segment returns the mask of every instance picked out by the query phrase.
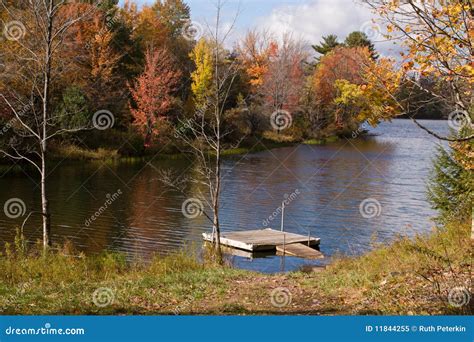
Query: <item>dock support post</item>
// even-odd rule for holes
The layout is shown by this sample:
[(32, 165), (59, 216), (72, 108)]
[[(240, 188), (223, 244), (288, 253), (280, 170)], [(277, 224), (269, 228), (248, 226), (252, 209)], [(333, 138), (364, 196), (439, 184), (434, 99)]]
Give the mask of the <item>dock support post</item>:
[(284, 230), (284, 213), (285, 207), (285, 203), (283, 200), (282, 205), (282, 210), (281, 225), (281, 232), (285, 231)]

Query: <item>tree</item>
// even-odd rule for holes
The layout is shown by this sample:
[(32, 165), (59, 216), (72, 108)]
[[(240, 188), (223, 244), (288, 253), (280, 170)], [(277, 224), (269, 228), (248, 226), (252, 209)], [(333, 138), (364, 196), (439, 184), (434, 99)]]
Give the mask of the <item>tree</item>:
[[(408, 75), (409, 80), (402, 81), (398, 90), (397, 97), (398, 101), (406, 104), (406, 108), (409, 112), (403, 114), (408, 118), (413, 117), (419, 119), (448, 119), (448, 117), (444, 102), (433, 95), (439, 85), (435, 77), (428, 75)], [(422, 89), (430, 90), (430, 93)], [(423, 85), (420, 88), (417, 84)], [(416, 77), (418, 79), (412, 79)]]
[(117, 86), (124, 85), (124, 80), (119, 77), (116, 71), (123, 54), (116, 52), (112, 44), (114, 35), (110, 30), (102, 30), (95, 34), (90, 44), (88, 64), (90, 68), (89, 73), (89, 78), (86, 87), (89, 97), (99, 108), (109, 108), (117, 102), (118, 94), (120, 90)]
[(168, 31), (171, 37), (175, 39), (180, 37), (182, 33), (184, 27), (190, 19), (190, 7), (181, 0), (164, 0), (162, 1), (156, 1), (152, 8), (155, 12), (160, 21), (164, 24)]
[(280, 110), (287, 110), (294, 113), (297, 109), (301, 95), (301, 91), (304, 85), (304, 77), (303, 66), (307, 56), (303, 42), (298, 40), (293, 39), (290, 35), (285, 35), (280, 44), (272, 44), (272, 48), (269, 54), (269, 61), (267, 70), (263, 76), (263, 83), (259, 90), (263, 97), (265, 105), (269, 114), (273, 113)]
[(175, 61), (166, 48), (161, 48), (153, 50), (148, 49), (145, 56), (145, 70), (129, 88), (131, 93), (134, 104), (130, 106), (130, 110), (134, 118), (134, 124), (143, 135), (146, 147), (150, 146), (154, 136), (156, 135), (158, 121), (166, 116), (172, 107), (174, 102), (173, 93), (176, 91), (181, 72), (176, 69)]
[(246, 35), (239, 43), (237, 48), (239, 60), (247, 74), (254, 93), (257, 93), (257, 88), (263, 84), (264, 80), (264, 76), (268, 71), (270, 60), (270, 56), (275, 54), (277, 47), (275, 40), (268, 31), (264, 31), (250, 30)]
[[(430, 180), (428, 193), (429, 198), (435, 209), (439, 211), (438, 221), (445, 223), (457, 220), (462, 221), (471, 219), (472, 211), (472, 205), (474, 198), (474, 179), (472, 175), (473, 162), (471, 157), (470, 165), (463, 165), (460, 159), (465, 159), (465, 154), (455, 149), (446, 150), (439, 146), (437, 158), (435, 159), (433, 173)], [(472, 151), (473, 145), (471, 141), (469, 145)]]
[(167, 43), (169, 33), (167, 28), (164, 22), (160, 21), (159, 18), (153, 8), (148, 6), (143, 6), (142, 10), (138, 13), (134, 19), (134, 31), (135, 39), (139, 39), (143, 50), (147, 48), (162, 46)]
[(195, 69), (191, 74), (192, 83), (191, 86), (194, 101), (196, 108), (202, 108), (210, 95), (214, 91), (213, 87), (214, 77), (214, 59), (211, 44), (205, 38), (201, 38), (196, 45), (190, 55), (191, 60), (195, 63)]
[(325, 55), (331, 51), (335, 48), (341, 45), (341, 44), (342, 43), (338, 42), (338, 38), (335, 34), (331, 34), (327, 36), (323, 36), (322, 41), (318, 44), (320, 45), (313, 45), (312, 48), (318, 53), (322, 55)]
[[(61, 75), (61, 83), (55, 87), (56, 96), (61, 96), (62, 89), (68, 89), (72, 84), (80, 88), (84, 93), (89, 103), (99, 109), (107, 108), (114, 113), (116, 123), (121, 119), (120, 115), (127, 104), (127, 99), (120, 96), (126, 86), (127, 77), (120, 70), (122, 60), (129, 51), (125, 41), (121, 47), (121, 51), (117, 51), (115, 44), (115, 28), (118, 21), (118, 14), (112, 3), (101, 2), (99, 8), (90, 16), (72, 26), (59, 53), (63, 60), (75, 61), (69, 67), (64, 69)], [(64, 10), (65, 15), (75, 16), (74, 11), (81, 10), (81, 7), (70, 6)]]
[[(355, 77), (336, 80), (335, 85), (337, 96), (334, 100), (335, 105), (343, 106), (337, 109), (349, 113), (348, 121), (353, 120), (357, 124), (367, 121), (374, 126), (380, 121), (385, 120), (389, 120), (395, 116), (400, 115), (400, 111), (397, 105), (397, 99), (396, 92), (399, 90), (397, 85), (400, 81), (399, 74), (394, 71), (394, 61), (387, 58), (383, 58), (377, 61), (370, 58), (370, 52), (367, 47), (352, 49), (355, 57), (352, 62), (356, 72)], [(383, 75), (383, 77), (374, 77), (374, 75)], [(347, 63), (347, 57), (344, 63)]]
[[(402, 40), (405, 50), (401, 55), (403, 59), (403, 67), (401, 71), (406, 81), (411, 82), (422, 90), (430, 93), (437, 101), (442, 100), (448, 113), (453, 116), (464, 116), (466, 122), (471, 121), (469, 117), (472, 113), (472, 86), (474, 82), (474, 68), (472, 64), (473, 53), (472, 26), (474, 11), (473, 2), (464, 0), (444, 1), (433, 0), (417, 1), (382, 0), (372, 1), (365, 0), (367, 4), (373, 8), (380, 16), (387, 29), (387, 38)], [(414, 72), (422, 76), (431, 75), (437, 79), (440, 91), (427, 88), (416, 80), (408, 76)], [(466, 141), (474, 138), (473, 134), (460, 137), (448, 137), (442, 136), (425, 127), (412, 117), (413, 121), (421, 128), (440, 139), (450, 141)], [(402, 111), (408, 114), (410, 101), (398, 103)]]
[[(238, 65), (235, 60), (231, 61), (224, 48), (227, 39), (234, 26), (236, 18), (226, 30), (221, 31), (222, 22), (222, 0), (217, 0), (216, 7), (216, 19), (215, 24), (212, 28), (207, 42), (202, 41), (200, 50), (203, 53), (194, 53), (201, 65), (197, 65), (199, 72), (195, 78), (200, 87), (195, 87), (200, 95), (191, 118), (180, 120), (180, 126), (185, 129), (176, 129), (176, 134), (192, 151), (198, 164), (197, 171), (200, 176), (191, 178), (192, 182), (206, 187), (210, 200), (206, 202), (212, 214), (208, 215), (205, 211), (200, 209), (212, 224), (212, 233), (215, 251), (219, 261), (222, 262), (222, 254), (220, 240), (220, 218), (222, 183), (222, 154), (224, 139), (229, 133), (225, 131), (223, 122), (226, 105), (239, 70)], [(184, 192), (181, 181), (174, 176), (165, 172), (162, 176), (163, 181), (169, 185)], [(212, 47), (212, 69), (209, 63), (209, 46)], [(212, 70), (212, 83), (209, 85), (209, 74)], [(209, 88), (203, 88), (200, 84), (204, 85)]]
[(62, 128), (71, 129), (78, 127), (86, 127), (92, 119), (91, 113), (88, 107), (88, 102), (82, 90), (78, 87), (73, 85), (67, 88), (64, 92), (62, 98), (62, 102), (58, 105), (57, 114), (59, 124)]
[(337, 47), (333, 51), (322, 57), (315, 70), (313, 78), (314, 84), (314, 97), (328, 124), (335, 124), (338, 129), (354, 129), (354, 113), (352, 108), (348, 105), (344, 108), (340, 107), (341, 101), (336, 101), (337, 97), (341, 95), (341, 85), (346, 85), (346, 90), (349, 90), (348, 84), (354, 85), (357, 88), (365, 83), (363, 76), (364, 65), (369, 62), (370, 58), (367, 48), (357, 48)]
[[(73, 26), (91, 16), (98, 9), (93, 5), (59, 2), (52, 0), (31, 0), (23, 3), (21, 10), (12, 10), (2, 1), (2, 7), (8, 12), (10, 23), (14, 23), (17, 27), (10, 27), (8, 46), (3, 51), (8, 57), (8, 61), (16, 67), (16, 73), (22, 82), (12, 82), (9, 88), (3, 88), (0, 97), (8, 108), (14, 121), (15, 136), (1, 152), (12, 159), (29, 162), (38, 172), (40, 176), (41, 202), (41, 213), (43, 220), (43, 244), (46, 251), (51, 244), (51, 215), (47, 189), (46, 178), (48, 174), (48, 143), (58, 135), (83, 129), (85, 127), (63, 128), (58, 124), (58, 118), (55, 114), (52, 90), (55, 81), (62, 73), (67, 66), (67, 61), (63, 61), (60, 57), (60, 52)], [(1, 77), (10, 77), (7, 73)], [(18, 109), (27, 108), (26, 112)]]
[(375, 49), (374, 45), (370, 40), (365, 33), (358, 31), (354, 31), (349, 34), (346, 38), (344, 42), (345, 46), (350, 48), (361, 47), (366, 47), (368, 48), (371, 55), (372, 59), (376, 60), (379, 56)]

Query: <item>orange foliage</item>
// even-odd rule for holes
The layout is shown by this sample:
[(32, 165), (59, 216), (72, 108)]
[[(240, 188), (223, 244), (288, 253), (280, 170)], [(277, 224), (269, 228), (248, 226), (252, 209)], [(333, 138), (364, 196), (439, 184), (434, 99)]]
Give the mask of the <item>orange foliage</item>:
[(346, 80), (353, 84), (363, 84), (363, 66), (370, 64), (370, 53), (367, 47), (348, 48), (344, 47), (337, 47), (330, 53), (322, 57), (321, 61), (316, 70), (314, 76), (314, 82), (315, 90), (318, 102), (325, 104), (331, 103), (337, 95), (337, 89), (335, 86), (336, 80)]
[(257, 88), (263, 84), (264, 80), (264, 76), (268, 71), (270, 57), (275, 54), (277, 48), (276, 44), (269, 35), (265, 32), (249, 31), (242, 41), (240, 43), (238, 47), (239, 55), (242, 64), (250, 80), (249, 81), (252, 87), (252, 90), (255, 92)]
[(129, 88), (135, 105), (129, 107), (134, 118), (134, 124), (143, 135), (145, 139), (145, 147), (150, 146), (153, 138), (157, 133), (157, 125), (159, 120), (165, 118), (172, 107), (174, 101), (173, 92), (176, 91), (181, 72), (177, 70), (174, 59), (166, 48), (153, 49), (155, 50), (148, 49), (146, 55), (145, 70)]

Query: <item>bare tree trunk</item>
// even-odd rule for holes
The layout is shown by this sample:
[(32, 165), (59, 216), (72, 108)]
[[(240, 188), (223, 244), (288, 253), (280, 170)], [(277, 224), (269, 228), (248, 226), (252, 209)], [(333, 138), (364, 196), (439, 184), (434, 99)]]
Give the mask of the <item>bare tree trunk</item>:
[(219, 79), (219, 38), (219, 32), (221, 4), (220, 0), (219, 0), (217, 6), (217, 10), (215, 34), (215, 62), (214, 73), (215, 83), (214, 87), (215, 93), (215, 113), (216, 125), (215, 129), (216, 135), (216, 145), (215, 149), (216, 155), (214, 194), (213, 199), (213, 229), (216, 235), (215, 248), (220, 263), (221, 256), (220, 233), (219, 211), (220, 201), (220, 193), (221, 179), (220, 175), (221, 167), (220, 152), (221, 154), (220, 145), (221, 144), (220, 137), (220, 128), (221, 108), (220, 97), (221, 87)]
[(45, 252), (51, 245), (51, 227), (49, 207), (49, 203), (47, 198), (46, 185), (46, 162), (44, 152), (42, 155), (41, 182), (41, 198), (42, 206), (43, 228), (43, 245)]
[(42, 130), (41, 153), (41, 161), (42, 165), (41, 170), (41, 191), (42, 205), (43, 227), (43, 246), (46, 251), (51, 244), (51, 238), (50, 236), (51, 230), (49, 206), (47, 197), (46, 186), (46, 180), (47, 170), (46, 163), (47, 141), (48, 134), (47, 129), (48, 125), (49, 103), (50, 84), (51, 72), (51, 56), (52, 40), (53, 20), (54, 22), (53, 13), (53, 0), (49, 0), (47, 11), (47, 24), (45, 54), (45, 61), (43, 99), (43, 115)]
[[(220, 236), (220, 217), (222, 182), (222, 150), (223, 138), (227, 133), (222, 125), (226, 102), (238, 72), (234, 65), (225, 63), (222, 53), (225, 39), (234, 26), (236, 18), (222, 40), (219, 37), (222, 4), (222, 0), (216, 0), (216, 13), (215, 31), (211, 31), (210, 37), (211, 41), (210, 48), (215, 49), (212, 53), (213, 66), (212, 89), (209, 84), (209, 92), (205, 97), (205, 104), (200, 103), (191, 120), (181, 122), (190, 130), (192, 137), (181, 130), (177, 130), (178, 134), (191, 149), (201, 165), (199, 169), (202, 179), (193, 179), (196, 183), (206, 185), (210, 200), (206, 202), (212, 215), (205, 215), (212, 224), (212, 240), (217, 262), (222, 263), (222, 254)], [(169, 175), (163, 174), (164, 182), (184, 191), (179, 181), (171, 179)]]
[(213, 230), (215, 233), (216, 240), (215, 241), (215, 247), (217, 255), (220, 259), (221, 254), (220, 233), (219, 209), (220, 205), (220, 198), (221, 176), (220, 145), (220, 141), (218, 140), (216, 159), (215, 184), (215, 192), (213, 198)]

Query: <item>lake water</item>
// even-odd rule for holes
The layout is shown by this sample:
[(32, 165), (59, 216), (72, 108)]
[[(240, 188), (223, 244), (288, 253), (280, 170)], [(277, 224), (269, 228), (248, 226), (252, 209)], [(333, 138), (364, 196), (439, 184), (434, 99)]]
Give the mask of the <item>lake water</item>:
[[(426, 199), (426, 187), (438, 141), (407, 120), (395, 120), (371, 130), (372, 136), (361, 139), (347, 139), (323, 146), (300, 145), (227, 158), (224, 163), (224, 180), (221, 216), (223, 231), (235, 231), (271, 227), (280, 230), (280, 216), (277, 209), (286, 198), (289, 203), (285, 211), (285, 231), (321, 237), (321, 250), (328, 258), (321, 261), (312, 261), (291, 257), (270, 256), (262, 258), (231, 257), (234, 266), (265, 272), (275, 272), (292, 270), (306, 264), (319, 264), (327, 262), (334, 254), (357, 255), (371, 249), (374, 241), (389, 242), (398, 235), (411, 236), (430, 232), (435, 214)], [(184, 201), (189, 198), (205, 198), (202, 194), (205, 190), (189, 184), (185, 194), (171, 190), (159, 180), (158, 169), (171, 169), (184, 176), (195, 173), (195, 166), (186, 159), (176, 161), (155, 160), (149, 163), (112, 165), (105, 163), (59, 163), (48, 177), (50, 199), (53, 216), (53, 240), (57, 242), (69, 239), (80, 249), (90, 253), (96, 253), (106, 249), (121, 251), (132, 257), (147, 258), (154, 254), (165, 254), (193, 245), (199, 247), (202, 243), (202, 233), (210, 230), (209, 221), (203, 216), (191, 219), (184, 216), (181, 209)], [(6, 173), (0, 176), (0, 205), (13, 198), (21, 199), (25, 204), (27, 212), (39, 209), (39, 189), (36, 179), (25, 173)], [(8, 217), (0, 210), (0, 241), (12, 241), (15, 227), (21, 224), (25, 216), (16, 219)], [(32, 216), (25, 232), (27, 238), (33, 241), (41, 237), (40, 217)], [(444, 121), (422, 121), (425, 125), (442, 134), (447, 134), (449, 125)], [(107, 205), (101, 213), (96, 212)]]

